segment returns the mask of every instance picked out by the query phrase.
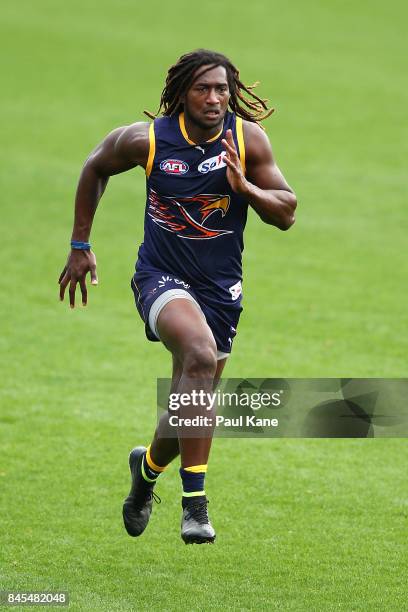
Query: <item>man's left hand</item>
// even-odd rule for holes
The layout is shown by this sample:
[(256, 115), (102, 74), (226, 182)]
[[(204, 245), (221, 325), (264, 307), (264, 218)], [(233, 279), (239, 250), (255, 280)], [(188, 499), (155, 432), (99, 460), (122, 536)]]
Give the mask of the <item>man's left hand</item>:
[(243, 171), (237, 150), (233, 138), (231, 129), (226, 131), (226, 138), (221, 141), (226, 150), (226, 154), (223, 159), (227, 165), (226, 177), (234, 192), (244, 195), (244, 194), (248, 193), (248, 182), (245, 177)]

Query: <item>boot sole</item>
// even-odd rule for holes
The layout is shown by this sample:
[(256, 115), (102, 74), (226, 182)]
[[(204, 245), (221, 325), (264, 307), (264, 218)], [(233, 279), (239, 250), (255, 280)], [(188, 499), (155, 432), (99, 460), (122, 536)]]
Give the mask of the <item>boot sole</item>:
[(182, 537), (183, 540), (186, 545), (191, 544), (214, 544), (216, 536), (212, 538), (208, 538), (190, 537)]

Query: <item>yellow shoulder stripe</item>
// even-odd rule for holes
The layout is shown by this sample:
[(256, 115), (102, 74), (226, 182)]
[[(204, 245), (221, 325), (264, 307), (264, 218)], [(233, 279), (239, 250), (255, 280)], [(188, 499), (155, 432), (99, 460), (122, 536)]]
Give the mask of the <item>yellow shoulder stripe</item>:
[(149, 177), (152, 169), (155, 155), (155, 138), (154, 125), (154, 121), (150, 124), (149, 129), (149, 152), (145, 173), (146, 171), (146, 176)]
[(240, 160), (244, 175), (246, 175), (245, 152), (245, 145), (243, 131), (243, 121), (241, 117), (236, 117), (236, 127), (238, 144), (239, 148), (239, 152)]

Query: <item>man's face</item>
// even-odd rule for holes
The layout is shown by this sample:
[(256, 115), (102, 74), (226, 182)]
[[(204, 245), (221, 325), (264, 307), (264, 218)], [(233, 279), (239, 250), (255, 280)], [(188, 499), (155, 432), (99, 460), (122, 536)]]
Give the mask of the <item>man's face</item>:
[[(202, 66), (196, 71), (193, 82), (183, 99), (185, 113), (189, 119), (202, 129), (210, 129), (221, 124), (227, 111), (230, 94), (227, 78), (226, 69), (222, 66), (218, 66), (206, 71), (207, 66)], [(204, 74), (200, 74), (205, 70)]]

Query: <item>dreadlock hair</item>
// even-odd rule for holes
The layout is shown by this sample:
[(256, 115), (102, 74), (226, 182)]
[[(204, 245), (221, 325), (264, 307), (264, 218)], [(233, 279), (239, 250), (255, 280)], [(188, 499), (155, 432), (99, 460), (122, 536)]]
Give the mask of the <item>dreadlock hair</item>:
[[(257, 82), (250, 86), (244, 85), (240, 79), (238, 70), (225, 55), (213, 51), (202, 49), (198, 49), (181, 56), (177, 62), (169, 68), (164, 88), (162, 92), (159, 107), (156, 114), (144, 111), (147, 116), (154, 119), (161, 113), (166, 116), (177, 114), (183, 110), (183, 103), (179, 100), (188, 90), (194, 80), (208, 71), (218, 66), (223, 66), (226, 71), (230, 95), (229, 106), (236, 115), (248, 121), (256, 123), (265, 119), (274, 112), (274, 108), (268, 109), (267, 104), (268, 100), (258, 97), (252, 90), (260, 83)], [(194, 79), (194, 75), (201, 66), (205, 68)]]

